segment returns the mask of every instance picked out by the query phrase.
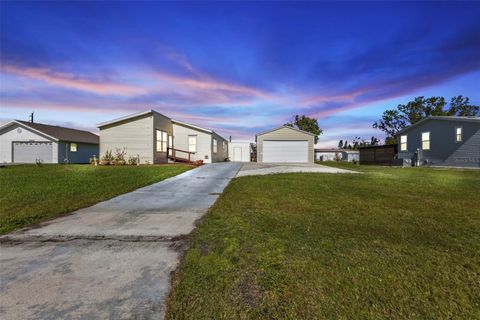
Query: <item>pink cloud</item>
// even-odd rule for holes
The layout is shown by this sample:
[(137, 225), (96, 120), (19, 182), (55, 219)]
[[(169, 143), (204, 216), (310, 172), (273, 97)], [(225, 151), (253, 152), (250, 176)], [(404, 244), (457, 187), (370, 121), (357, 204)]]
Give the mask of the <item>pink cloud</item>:
[(33, 79), (41, 81), (51, 85), (58, 86), (103, 95), (109, 95), (130, 96), (145, 93), (145, 89), (140, 87), (126, 84), (115, 83), (106, 81), (97, 81), (71, 74), (58, 72), (52, 70), (47, 68), (21, 67), (10, 65), (3, 65), (1, 68), (2, 72)]

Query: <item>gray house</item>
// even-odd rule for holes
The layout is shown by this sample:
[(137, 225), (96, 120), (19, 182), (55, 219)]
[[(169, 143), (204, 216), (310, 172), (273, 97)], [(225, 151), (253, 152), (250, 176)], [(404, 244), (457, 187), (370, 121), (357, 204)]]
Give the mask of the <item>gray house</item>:
[(433, 116), (425, 119), (400, 131), (397, 135), (398, 145), (398, 157), (400, 164), (407, 165), (420, 165), (443, 166), (466, 167), (480, 167), (480, 118), (476, 117), (461, 117)]
[(194, 161), (201, 160), (205, 163), (224, 161), (228, 156), (228, 141), (212, 130), (195, 125), (172, 119), (154, 110), (148, 110), (143, 112), (132, 114), (110, 121), (98, 124), (100, 131), (100, 154), (104, 155), (108, 149), (114, 152), (118, 149), (125, 150), (127, 158), (132, 157), (138, 157), (141, 163), (148, 163), (153, 164), (166, 163), (173, 159)]
[(34, 163), (38, 162), (47, 163), (88, 163), (91, 157), (99, 155), (99, 137), (91, 132), (39, 123), (35, 123), (17, 120), (13, 120), (0, 127), (0, 163)]

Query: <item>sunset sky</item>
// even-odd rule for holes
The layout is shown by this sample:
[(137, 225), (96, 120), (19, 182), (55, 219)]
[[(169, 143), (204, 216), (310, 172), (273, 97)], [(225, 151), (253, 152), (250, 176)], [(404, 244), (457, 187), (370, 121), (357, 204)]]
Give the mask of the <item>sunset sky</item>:
[(385, 109), (407, 102), (416, 96), (440, 95), (449, 98), (461, 94), (469, 97), (473, 103), (480, 104), (480, 3), (439, 2), (413, 3), (346, 2), (334, 3), (274, 3), (270, 2), (226, 3), (92, 2), (52, 3), (2, 2), (0, 6), (0, 60), (0, 123), (13, 119), (27, 120), (33, 110), (38, 122), (47, 123), (97, 131), (95, 124), (131, 113), (154, 109), (170, 117), (213, 129), (227, 138), (254, 140), (254, 134), (283, 124), (299, 113), (318, 118), (325, 133), (321, 136), (319, 145), (325, 147), (336, 146), (339, 139), (383, 137), (382, 133), (370, 127)]

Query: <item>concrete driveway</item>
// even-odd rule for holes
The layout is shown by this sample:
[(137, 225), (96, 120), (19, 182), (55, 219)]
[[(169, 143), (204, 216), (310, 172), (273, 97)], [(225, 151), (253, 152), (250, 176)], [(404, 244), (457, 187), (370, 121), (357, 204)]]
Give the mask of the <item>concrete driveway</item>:
[(263, 175), (281, 173), (310, 172), (315, 173), (359, 173), (354, 171), (336, 168), (317, 164), (291, 163), (258, 163), (252, 162), (250, 163), (244, 163), (240, 171), (238, 172), (237, 177), (246, 176), (259, 175)]
[(209, 208), (242, 166), (237, 163), (217, 163), (203, 166), (166, 180), (78, 211), (71, 215), (45, 223), (36, 228), (23, 230), (0, 237), (0, 319), (162, 319), (165, 311), (165, 302), (170, 286), (170, 275), (175, 269), (184, 250), (184, 238), (193, 230), (195, 223)]

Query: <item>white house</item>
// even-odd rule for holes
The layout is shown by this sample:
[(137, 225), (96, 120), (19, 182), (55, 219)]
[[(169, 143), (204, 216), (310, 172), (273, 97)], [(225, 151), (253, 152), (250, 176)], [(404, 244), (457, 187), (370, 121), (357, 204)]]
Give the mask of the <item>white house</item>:
[(229, 158), (231, 161), (240, 162), (250, 162), (251, 160), (251, 155), (253, 151), (253, 147), (254, 143), (249, 141), (248, 141), (233, 140), (229, 142), (229, 146), (228, 150), (229, 154)]
[(13, 120), (0, 127), (0, 163), (34, 163), (38, 162), (47, 163), (88, 163), (91, 157), (99, 155), (99, 137), (91, 132), (63, 127), (17, 120)]
[(186, 161), (194, 161), (201, 160), (205, 163), (224, 161), (228, 156), (228, 141), (212, 130), (180, 121), (172, 119), (154, 110), (149, 110), (98, 124), (100, 131), (100, 154), (104, 155), (107, 150), (116, 151), (116, 149), (125, 149), (126, 157), (139, 157), (141, 163), (166, 163), (171, 159)]
[(315, 161), (346, 161), (350, 162), (355, 161), (359, 161), (359, 151), (355, 150), (337, 149), (325, 149), (315, 148)]

